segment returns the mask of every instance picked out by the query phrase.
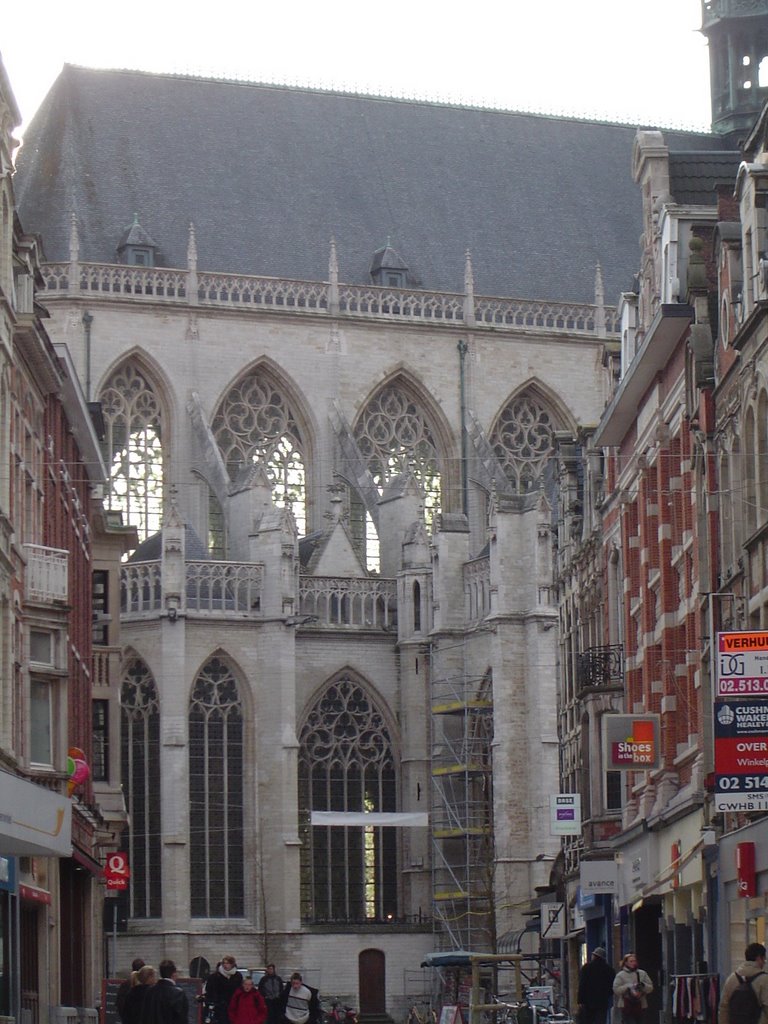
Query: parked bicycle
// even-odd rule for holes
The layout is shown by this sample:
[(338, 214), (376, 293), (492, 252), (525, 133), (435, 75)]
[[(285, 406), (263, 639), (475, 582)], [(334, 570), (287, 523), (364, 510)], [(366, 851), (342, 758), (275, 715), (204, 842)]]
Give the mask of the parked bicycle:
[[(413, 1004), (410, 1008), (407, 1015), (405, 1024), (437, 1024), (437, 1014), (428, 1002), (422, 1004)], [(422, 1013), (419, 1012), (419, 1006), (422, 1006)]]

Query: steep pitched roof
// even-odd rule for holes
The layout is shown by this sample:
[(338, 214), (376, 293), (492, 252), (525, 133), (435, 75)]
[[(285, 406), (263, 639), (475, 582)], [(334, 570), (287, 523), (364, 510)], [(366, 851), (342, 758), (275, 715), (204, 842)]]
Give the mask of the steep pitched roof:
[[(16, 191), (26, 230), (42, 232), (48, 259), (68, 259), (69, 214), (78, 215), (81, 260), (114, 263), (117, 244), (134, 212), (161, 249), (166, 265), (185, 266), (189, 221), (195, 224), (200, 269), (316, 280), (327, 279), (329, 238), (336, 237), (342, 281), (368, 282), (372, 256), (386, 236), (410, 269), (410, 278), (426, 289), (462, 291), (465, 249), (472, 251), (476, 293), (593, 302), (595, 264), (603, 264), (606, 300), (611, 304), (637, 268), (641, 197), (631, 179), (632, 126), (379, 97), (127, 71), (102, 71), (66, 65), (26, 134), (19, 158)], [(664, 133), (671, 149), (720, 148), (711, 136)]]

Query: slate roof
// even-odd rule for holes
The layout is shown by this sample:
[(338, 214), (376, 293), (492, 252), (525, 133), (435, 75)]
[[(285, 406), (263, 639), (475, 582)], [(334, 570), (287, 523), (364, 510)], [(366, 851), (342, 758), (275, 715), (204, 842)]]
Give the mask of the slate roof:
[(724, 183), (734, 184), (740, 161), (740, 153), (724, 151), (719, 153), (709, 151), (705, 152), (670, 153), (669, 165), (670, 171), (670, 191), (675, 201), (682, 205), (715, 205), (716, 201), (715, 186)]
[[(634, 126), (380, 97), (128, 71), (96, 70), (66, 65), (26, 133), (18, 161), (16, 192), (24, 229), (42, 233), (48, 260), (67, 260), (70, 212), (77, 213), (82, 261), (116, 262), (116, 246), (134, 214), (162, 251), (165, 266), (185, 267), (189, 221), (195, 223), (199, 270), (327, 280), (329, 239), (336, 237), (341, 281), (368, 283), (372, 257), (386, 237), (409, 267), (411, 283), (429, 289), (462, 291), (465, 249), (471, 250), (477, 294), (593, 302), (596, 262), (602, 263), (607, 302), (614, 303), (639, 264), (640, 195), (630, 176)], [(713, 136), (665, 132), (666, 143), (675, 149), (722, 148)]]

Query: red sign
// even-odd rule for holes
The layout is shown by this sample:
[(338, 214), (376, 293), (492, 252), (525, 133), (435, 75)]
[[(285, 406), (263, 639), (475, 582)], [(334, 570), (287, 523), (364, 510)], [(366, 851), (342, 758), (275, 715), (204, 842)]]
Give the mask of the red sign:
[(109, 855), (104, 870), (104, 877), (106, 881), (106, 888), (114, 890), (127, 890), (130, 873), (127, 855), (121, 852), (117, 852)]
[(613, 743), (611, 747), (612, 761), (614, 765), (622, 767), (630, 767), (653, 766), (656, 756), (654, 740), (654, 725), (653, 721), (635, 720), (632, 724), (632, 733), (621, 740)]
[(756, 896), (755, 847), (754, 842), (741, 842), (736, 845), (737, 889), (739, 897), (748, 898)]

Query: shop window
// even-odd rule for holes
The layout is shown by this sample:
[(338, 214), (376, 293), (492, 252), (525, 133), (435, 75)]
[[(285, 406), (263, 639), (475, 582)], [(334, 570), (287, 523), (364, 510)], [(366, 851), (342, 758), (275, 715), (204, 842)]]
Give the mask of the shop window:
[(54, 754), (53, 729), (53, 685), (48, 679), (32, 678), (30, 682), (30, 763), (45, 767), (53, 767)]

